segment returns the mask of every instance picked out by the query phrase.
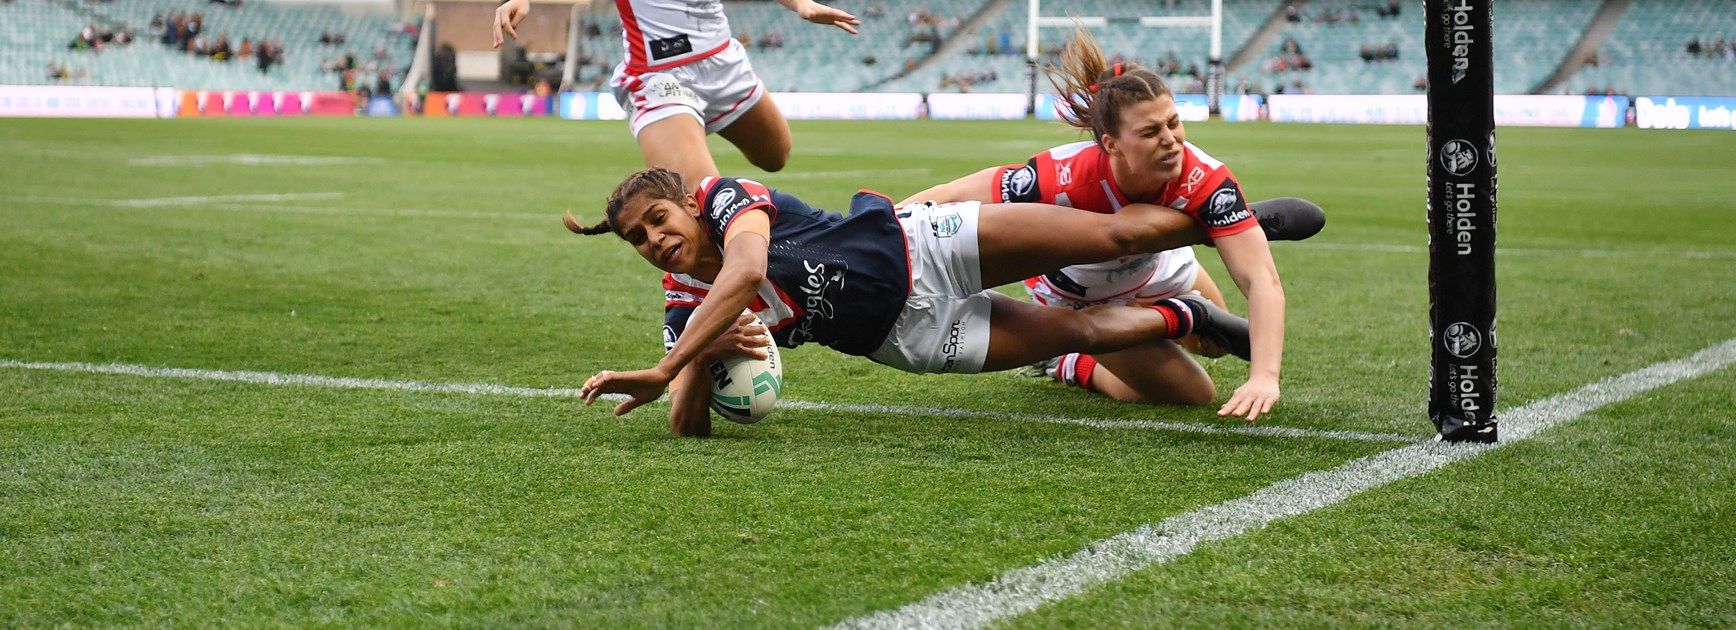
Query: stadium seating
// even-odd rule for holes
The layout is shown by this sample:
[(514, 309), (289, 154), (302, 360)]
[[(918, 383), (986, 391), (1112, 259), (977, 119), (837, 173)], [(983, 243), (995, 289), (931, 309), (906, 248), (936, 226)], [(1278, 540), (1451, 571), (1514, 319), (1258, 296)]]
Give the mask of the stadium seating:
[[(1107, 56), (1126, 58), (1154, 68), (1173, 54), (1184, 70), (1191, 64), (1197, 64), (1203, 73), (1209, 51), (1210, 29), (1206, 27), (1142, 27), (1133, 20), (1147, 16), (1194, 16), (1210, 14), (1210, 0), (1179, 0), (1164, 3), (1136, 0), (1092, 0), (1077, 2), (1044, 4), (1042, 11), (1046, 17), (1099, 16), (1112, 19), (1107, 26), (1090, 29)], [(945, 79), (982, 72), (993, 72), (998, 81), (970, 85), (970, 92), (1023, 92), (1026, 88), (1024, 4), (1015, 3), (992, 21), (991, 26), (974, 34), (977, 40), (985, 43), (1004, 29), (1011, 33), (1012, 54), (974, 54), (969, 49), (982, 50), (983, 45), (974, 45), (942, 59), (929, 67), (881, 87), (881, 91), (957, 91), (956, 82)], [(1252, 35), (1277, 6), (1276, 0), (1225, 0), (1223, 53), (1227, 59)], [(1040, 30), (1040, 50), (1050, 54), (1043, 62), (1054, 63), (1053, 54), (1071, 34), (1071, 28), (1046, 27)], [(1191, 91), (1192, 78), (1182, 73), (1173, 73), (1167, 78), (1177, 90)]]
[[(396, 31), (389, 15), (353, 12), (330, 5), (252, 1), (237, 9), (198, 0), (121, 0), (91, 4), (82, 0), (14, 0), (0, 3), (0, 83), (141, 86), (242, 90), (329, 90), (338, 88), (340, 78), (320, 66), (350, 50), (366, 65), (376, 47), (385, 47), (396, 71), (408, 67), (415, 41)], [(931, 91), (1022, 92), (1026, 87), (1024, 2), (987, 0), (891, 0), (842, 4), (865, 19), (862, 36), (851, 37), (835, 29), (804, 23), (773, 1), (732, 2), (726, 7), (735, 34), (748, 36), (755, 70), (773, 91)], [(1301, 20), (1287, 23), (1251, 62), (1228, 71), (1227, 89), (1265, 92), (1302, 82), (1313, 93), (1413, 93), (1424, 72), (1421, 14), (1414, 2), (1400, 2), (1403, 13), (1397, 20), (1376, 16), (1379, 0), (1317, 0), (1301, 5)], [(1736, 39), (1736, 14), (1725, 0), (1634, 2), (1599, 49), (1598, 63), (1579, 68), (1555, 91), (1685, 95), (1736, 95), (1736, 59), (1684, 52), (1688, 40)], [(1111, 24), (1091, 29), (1107, 53), (1156, 67), (1173, 54), (1182, 67), (1168, 79), (1180, 91), (1196, 91), (1188, 66), (1204, 67), (1210, 29), (1202, 27), (1146, 28), (1134, 21), (1144, 15), (1204, 15), (1211, 0), (1079, 0), (1044, 3), (1045, 16), (1105, 16)], [(1501, 0), (1496, 6), (1497, 93), (1528, 93), (1552, 74), (1585, 32), (1601, 3), (1560, 0)], [(204, 13), (206, 37), (281, 39), (288, 51), (281, 65), (262, 74), (251, 61), (215, 62), (165, 47), (148, 25), (153, 16), (175, 11)], [(603, 89), (611, 68), (623, 55), (612, 3), (601, 3), (586, 18), (605, 26), (579, 44), (591, 60), (577, 72), (579, 89)], [(1225, 0), (1224, 54), (1228, 57), (1243, 47), (1279, 5), (1279, 0)], [(68, 50), (68, 45), (84, 25), (132, 26), (137, 41), (98, 52)], [(911, 39), (919, 31), (909, 17), (923, 11), (950, 19), (941, 37), (962, 40), (939, 58), (926, 59), (937, 46)], [(1289, 38), (1311, 59), (1311, 70), (1276, 69), (1271, 62)], [(1398, 59), (1368, 62), (1358, 55), (1362, 45), (1397, 44)], [(1049, 63), (1069, 29), (1045, 27), (1040, 44)], [(345, 32), (345, 46), (321, 46), (317, 37), (325, 30)], [(71, 77), (49, 79), (50, 64), (67, 66)], [(963, 25), (984, 9), (991, 9), (982, 24)], [(1330, 11), (1345, 19), (1330, 23), (1315, 19)], [(779, 48), (762, 45), (772, 33), (783, 39)]]
[[(0, 5), (0, 47), (8, 61), (0, 66), (0, 83), (130, 86), (170, 86), (186, 88), (238, 90), (331, 90), (339, 88), (339, 76), (320, 70), (323, 63), (351, 49), (360, 60), (369, 60), (376, 47), (385, 47), (395, 69), (401, 72), (409, 65), (414, 39), (392, 31), (392, 20), (386, 15), (348, 12), (332, 6), (250, 2), (237, 9), (200, 0), (130, 0), (95, 4), (63, 0), (17, 0)], [(175, 50), (160, 43), (160, 32), (148, 27), (154, 15), (175, 11), (204, 13), (204, 34), (211, 39), (227, 34), (236, 47), (243, 38), (282, 40), (287, 51), (282, 64), (263, 74), (251, 60), (219, 62)], [(82, 27), (94, 22), (108, 24), (111, 28), (132, 27), (137, 40), (127, 46), (110, 46), (99, 52), (66, 49)], [(49, 79), (47, 69), (49, 63), (65, 64), (75, 72), (82, 70), (89, 76), (57, 81)], [(326, 47), (317, 43), (321, 31), (343, 31), (348, 39), (343, 47)]]
[(1600, 50), (1598, 65), (1583, 67), (1564, 84), (1564, 90), (1577, 94), (1610, 91), (1637, 96), (1723, 96), (1736, 95), (1736, 60), (1720, 55), (1690, 55), (1684, 50), (1690, 39), (1699, 39), (1708, 49), (1715, 40), (1736, 38), (1736, 10), (1725, 0), (1683, 0), (1668, 2), (1634, 2)]
[[(1308, 3), (1299, 22), (1288, 22), (1268, 53), (1256, 61), (1256, 66), (1240, 71), (1269, 92), (1279, 83), (1293, 85), (1300, 80), (1310, 92), (1326, 94), (1406, 93), (1420, 91), (1416, 82), (1426, 74), (1422, 18), (1414, 3), (1401, 3), (1403, 11), (1397, 19), (1381, 18), (1365, 4), (1341, 0)], [(1495, 6), (1495, 43), (1498, 59), (1495, 81), (1496, 93), (1525, 94), (1552, 72), (1582, 35), (1595, 13), (1599, 3), (1538, 0), (1503, 0)], [(1270, 62), (1286, 39), (1294, 39), (1312, 62), (1311, 70), (1274, 70)], [(1399, 58), (1367, 62), (1361, 58), (1363, 45), (1377, 46), (1396, 43)], [(1346, 17), (1354, 10), (1357, 19), (1328, 22), (1319, 19), (1330, 11)]]

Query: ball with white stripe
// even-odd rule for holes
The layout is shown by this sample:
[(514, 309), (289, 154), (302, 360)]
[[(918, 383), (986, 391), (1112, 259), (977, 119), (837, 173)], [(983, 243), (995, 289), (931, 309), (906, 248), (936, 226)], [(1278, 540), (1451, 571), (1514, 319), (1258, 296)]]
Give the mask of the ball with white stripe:
[[(775, 343), (767, 343), (768, 356), (764, 359), (741, 356), (710, 362), (708, 368), (712, 383), (709, 406), (725, 419), (742, 424), (752, 424), (765, 418), (773, 409), (781, 392), (783, 376), (778, 348)], [(743, 311), (751, 316), (752, 311)]]

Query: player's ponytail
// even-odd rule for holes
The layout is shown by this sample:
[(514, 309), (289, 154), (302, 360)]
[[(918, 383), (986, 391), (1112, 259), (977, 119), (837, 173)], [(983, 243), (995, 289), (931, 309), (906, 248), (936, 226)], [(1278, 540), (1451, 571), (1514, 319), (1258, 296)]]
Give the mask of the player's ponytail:
[(1083, 26), (1076, 26), (1073, 38), (1066, 43), (1061, 53), (1059, 66), (1046, 66), (1045, 71), (1059, 96), (1058, 113), (1062, 120), (1075, 128), (1092, 132), (1095, 140), (1100, 144), (1104, 135), (1116, 135), (1119, 130), (1121, 106), (1155, 99), (1172, 91), (1160, 76), (1136, 64), (1112, 63), (1107, 61), (1097, 41)]
[(563, 222), (570, 231), (583, 235), (591, 235), (613, 232), (625, 238), (615, 227), (616, 219), (627, 201), (642, 194), (649, 195), (653, 198), (679, 202), (686, 198), (687, 190), (680, 174), (662, 167), (653, 167), (630, 174), (608, 197), (606, 203), (606, 220), (588, 227), (582, 225), (568, 212), (563, 217)]

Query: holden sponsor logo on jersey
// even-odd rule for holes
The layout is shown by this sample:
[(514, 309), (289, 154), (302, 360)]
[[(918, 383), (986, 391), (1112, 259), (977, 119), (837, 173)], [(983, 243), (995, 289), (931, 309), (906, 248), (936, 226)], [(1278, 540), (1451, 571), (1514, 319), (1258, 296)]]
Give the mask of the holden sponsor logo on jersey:
[(1224, 186), (1215, 191), (1207, 202), (1204, 214), (1202, 218), (1207, 225), (1214, 227), (1226, 227), (1250, 218), (1252, 214), (1242, 201), (1240, 193), (1235, 187), (1233, 182), (1226, 181)]
[(963, 320), (954, 320), (950, 325), (947, 337), (941, 348), (945, 360), (939, 371), (943, 373), (951, 373), (957, 365), (959, 357), (963, 350), (964, 324)]
[(1445, 170), (1455, 176), (1464, 176), (1470, 174), (1477, 166), (1477, 149), (1471, 142), (1461, 139), (1453, 139), (1443, 145), (1440, 151), (1440, 164)]
[(847, 269), (840, 261), (829, 264), (803, 259), (802, 264), (806, 274), (794, 297), (805, 313), (792, 334), (792, 338), (801, 341), (810, 341), (814, 339), (813, 327), (818, 319), (830, 320), (834, 318), (836, 309), (832, 300), (844, 286)]
[(955, 235), (963, 228), (964, 219), (956, 212), (949, 211), (930, 216), (930, 225), (932, 234), (938, 238), (949, 238)]
[(1451, 59), (1451, 81), (1455, 84), (1459, 83), (1467, 76), (1470, 63), (1470, 54), (1469, 47), (1476, 42), (1476, 28), (1473, 15), (1474, 9), (1469, 0), (1448, 0), (1445, 13), (1439, 17), (1443, 24), (1441, 47), (1448, 51)]
[(1183, 194), (1192, 195), (1197, 187), (1202, 183), (1206, 175), (1204, 169), (1196, 165), (1189, 173), (1187, 179), (1180, 187), (1184, 189)]
[(1028, 164), (1015, 169), (1009, 169), (1003, 172), (1000, 184), (1002, 200), (1007, 201), (1031, 201), (1036, 185), (1036, 177), (1034, 168)]
[(1444, 332), (1443, 339), (1443, 346), (1451, 355), (1463, 359), (1469, 358), (1477, 353), (1482, 344), (1482, 337), (1477, 328), (1466, 322), (1456, 322), (1448, 326)]

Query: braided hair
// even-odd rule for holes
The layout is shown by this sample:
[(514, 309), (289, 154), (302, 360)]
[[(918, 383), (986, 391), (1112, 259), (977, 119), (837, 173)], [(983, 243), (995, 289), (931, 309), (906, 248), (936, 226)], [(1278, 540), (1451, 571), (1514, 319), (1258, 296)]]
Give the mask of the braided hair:
[(651, 195), (653, 199), (661, 199), (679, 202), (686, 197), (686, 186), (680, 174), (662, 167), (652, 167), (634, 173), (615, 188), (606, 200), (606, 219), (592, 226), (582, 226), (569, 211), (564, 214), (563, 222), (570, 231), (582, 235), (593, 235), (612, 232), (621, 237), (625, 238), (616, 228), (615, 223), (626, 202), (641, 194)]
[(1082, 27), (1076, 27), (1074, 37), (1067, 42), (1061, 54), (1060, 66), (1046, 66), (1044, 70), (1060, 97), (1059, 116), (1071, 126), (1091, 132), (1100, 146), (1104, 135), (1114, 136), (1119, 132), (1121, 108), (1126, 105), (1153, 100), (1173, 93), (1163, 79), (1155, 73), (1136, 64), (1108, 63), (1094, 37)]

